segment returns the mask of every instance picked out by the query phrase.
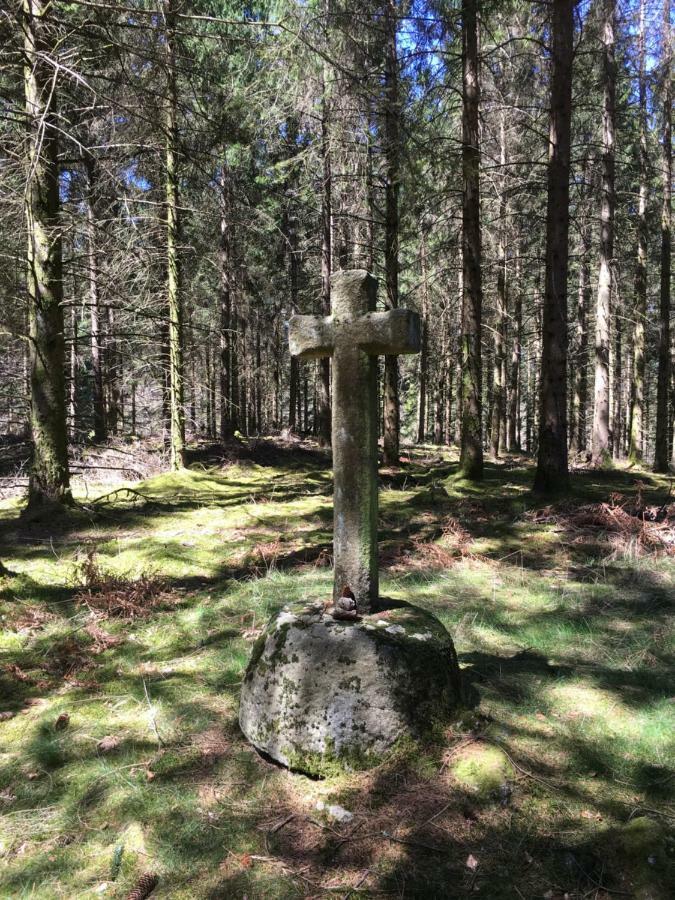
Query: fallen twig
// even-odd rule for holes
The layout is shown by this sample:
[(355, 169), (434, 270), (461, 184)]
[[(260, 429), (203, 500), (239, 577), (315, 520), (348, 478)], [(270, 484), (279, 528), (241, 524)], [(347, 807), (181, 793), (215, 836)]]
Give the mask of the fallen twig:
[(158, 728), (152, 705), (149, 696), (145, 679), (142, 679), (145, 697), (147, 702), (150, 714), (150, 720), (157, 740), (160, 747), (164, 747), (165, 743), (161, 737)]
[(269, 830), (268, 834), (273, 834), (277, 832), (296, 817), (296, 813), (292, 813), (279, 823)]
[(366, 880), (370, 874), (370, 869), (366, 869), (355, 885), (352, 886), (343, 897), (342, 900), (347, 900)]
[(397, 838), (384, 830), (380, 832), (381, 836), (390, 841), (401, 844), (416, 847), (438, 853), (445, 853), (446, 851), (442, 848), (437, 847), (420, 842)]

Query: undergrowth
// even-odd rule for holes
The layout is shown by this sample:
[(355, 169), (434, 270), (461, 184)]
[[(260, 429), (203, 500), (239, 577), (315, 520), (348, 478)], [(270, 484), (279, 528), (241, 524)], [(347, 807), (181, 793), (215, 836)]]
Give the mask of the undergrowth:
[[(58, 525), (20, 526), (13, 503), (0, 507), (3, 559), (11, 573), (0, 581), (0, 897), (126, 897), (147, 871), (159, 875), (152, 897), (193, 898), (398, 897), (583, 898), (668, 897), (672, 880), (673, 773), (672, 630), (675, 566), (667, 548), (636, 539), (645, 527), (621, 516), (669, 504), (668, 482), (644, 472), (578, 472), (572, 499), (550, 508), (531, 495), (532, 468), (521, 458), (490, 466), (480, 487), (455, 482), (455, 458), (432, 447), (411, 451), (400, 469), (383, 471), (381, 498), (382, 591), (432, 610), (453, 633), (465, 677), (478, 694), (478, 706), (441, 730), (427, 747), (405, 744), (373, 770), (312, 781), (264, 761), (243, 739), (236, 724), (239, 687), (251, 648), (270, 614), (286, 602), (330, 596), (331, 472), (313, 457), (294, 465), (269, 453), (265, 462), (160, 475), (133, 486), (143, 502), (126, 503), (124, 491)], [(618, 509), (623, 531), (608, 526)], [(337, 819), (329, 810), (339, 807), (352, 818)]]

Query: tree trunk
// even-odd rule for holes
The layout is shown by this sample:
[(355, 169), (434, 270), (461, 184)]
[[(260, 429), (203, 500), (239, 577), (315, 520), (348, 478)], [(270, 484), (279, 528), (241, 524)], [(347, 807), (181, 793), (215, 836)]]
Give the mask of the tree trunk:
[(552, 59), (547, 208), (545, 293), (543, 306), (538, 455), (534, 489), (546, 493), (567, 489), (569, 481), (567, 447), (567, 288), (568, 266), (569, 191), (574, 0), (558, 0), (552, 7)]
[(506, 217), (507, 213), (505, 188), (506, 146), (504, 112), (500, 116), (500, 158), (501, 186), (499, 210), (499, 226), (497, 272), (497, 315), (494, 332), (494, 345), (491, 444), (492, 454), (496, 460), (504, 449), (506, 436), (503, 424), (506, 414), (506, 382), (505, 378), (506, 364), (507, 291), (506, 248)]
[(28, 510), (55, 504), (69, 503), (71, 498), (68, 466), (64, 361), (65, 357), (62, 268), (62, 245), (59, 219), (60, 215), (56, 94), (53, 83), (55, 73), (50, 61), (54, 40), (49, 13), (52, 5), (42, 0), (23, 0), (23, 17), (25, 62), (24, 75), (26, 117), (28, 128), (28, 168), (24, 207), (28, 239), (26, 281), (28, 300), (30, 347), (31, 423), (34, 453), (29, 481)]
[(450, 330), (451, 315), (447, 305), (443, 314), (443, 331), (444, 337), (443, 376), (446, 387), (445, 396), (444, 429), (445, 443), (449, 445), (453, 444), (454, 436), (453, 405), (454, 397), (454, 354), (455, 350), (454, 337)]
[(635, 283), (635, 318), (632, 337), (633, 347), (630, 423), (629, 460), (633, 463), (641, 463), (643, 455), (645, 355), (645, 324), (647, 309), (647, 238), (646, 211), (647, 189), (647, 123), (645, 61), (645, 0), (641, 0), (638, 43), (639, 47), (639, 99), (640, 139), (638, 164), (639, 178), (639, 189), (637, 235), (637, 253)]
[(462, 0), (463, 82), (462, 148), (463, 200), (462, 220), (463, 292), (462, 300), (461, 395), (462, 401), (460, 471), (463, 477), (478, 481), (483, 476), (481, 323), (482, 315), (481, 256), (479, 177), (480, 158), (479, 137), (479, 108), (480, 94), (478, 60), (478, 37), (477, 0)]
[(623, 360), (622, 323), (619, 308), (619, 297), (617, 293), (616, 304), (616, 309), (614, 317), (614, 347), (612, 373), (612, 413), (610, 433), (612, 438), (611, 445), (612, 453), (614, 458), (619, 458), (623, 452), (622, 434), (623, 426)]
[[(330, 109), (327, 83), (330, 75), (327, 65), (323, 67), (322, 97), (321, 150), (323, 173), (322, 198), (321, 304), (323, 316), (330, 315), (331, 298), (330, 293), (330, 278), (332, 270), (331, 220), (332, 216), (332, 178), (330, 140)], [(330, 360), (327, 356), (318, 360), (319, 374), (317, 389), (317, 436), (320, 445), (326, 447), (331, 445), (330, 361)], [(326, 13), (330, 14), (330, 0), (326, 4)]]
[[(422, 234), (420, 245), (420, 261), (422, 280), (422, 305), (421, 338), (421, 349), (419, 359), (418, 421), (417, 436), (417, 443), (424, 443), (426, 435), (426, 416), (427, 394), (428, 364), (428, 331), (429, 297), (427, 271), (425, 234)], [(443, 360), (441, 358), (440, 365), (442, 371)]]
[(261, 434), (263, 430), (262, 425), (262, 355), (261, 336), (262, 326), (259, 311), (256, 316), (255, 353), (256, 366), (254, 384), (255, 382), (255, 409), (256, 433)]
[(211, 428), (212, 412), (211, 407), (212, 403), (211, 390), (211, 353), (210, 342), (207, 341), (204, 352), (205, 372), (205, 392), (204, 396), (205, 402), (205, 429), (206, 433), (209, 438), (214, 437)]
[(671, 66), (672, 52), (670, 14), (670, 0), (663, 0), (663, 121), (662, 166), (663, 190), (661, 224), (661, 253), (657, 397), (654, 471), (667, 472), (669, 468), (669, 450), (668, 431), (669, 409), (668, 399), (671, 367), (670, 326), (671, 234), (672, 157), (672, 136), (671, 127), (672, 105), (672, 77)]
[(168, 321), (163, 321), (160, 326), (160, 355), (161, 381), (162, 401), (161, 405), (162, 421), (162, 436), (165, 449), (169, 449), (170, 445), (171, 425), (170, 382), (170, 362), (169, 339), (169, 328)]
[(615, 0), (604, 0), (604, 20), (602, 25), (604, 94), (603, 111), (602, 194), (600, 237), (600, 265), (596, 312), (595, 376), (592, 442), (592, 460), (595, 466), (601, 465), (608, 460), (610, 451), (610, 433), (609, 424), (610, 408), (609, 397), (610, 389), (609, 366), (612, 276), (614, 233), (615, 188), (615, 103), (616, 81), (615, 46)]
[(520, 375), (522, 351), (522, 300), (521, 267), (520, 255), (516, 259), (516, 265), (513, 316), (513, 336), (511, 360), (509, 392), (508, 426), (507, 449), (512, 452), (521, 450), (520, 419), (520, 408), (521, 404), (520, 389), (521, 380)]
[(131, 386), (131, 435), (136, 437), (137, 431), (137, 418), (136, 401), (137, 383), (135, 379), (132, 379)]
[[(386, 0), (384, 10), (384, 20), (386, 47), (385, 54), (384, 138), (385, 173), (385, 277), (387, 293), (387, 308), (394, 309), (398, 307), (399, 279), (399, 260), (398, 256), (399, 226), (400, 110), (397, 45), (397, 0)], [(400, 422), (398, 372), (398, 357), (386, 355), (384, 371), (384, 418), (383, 457), (385, 465), (399, 465), (399, 440)]]
[(71, 308), (71, 336), (70, 359), (69, 400), (69, 408), (68, 413), (70, 438), (73, 443), (77, 438), (78, 396), (78, 306), (76, 293), (74, 291), (73, 298), (73, 302)]
[(103, 370), (103, 353), (101, 327), (101, 314), (98, 281), (98, 270), (96, 222), (96, 173), (95, 162), (89, 157), (85, 157), (87, 175), (86, 216), (87, 228), (87, 260), (89, 292), (91, 342), (93, 419), (94, 442), (101, 443), (107, 439), (107, 428)]
[(591, 298), (589, 255), (591, 247), (590, 230), (587, 222), (581, 222), (580, 229), (579, 269), (576, 318), (577, 322), (577, 344), (576, 363), (574, 368), (573, 413), (574, 428), (571, 438), (570, 452), (580, 453), (586, 450), (586, 418), (588, 398), (588, 326), (587, 321)]
[[(290, 357), (290, 364), (289, 389), (289, 404), (288, 427), (290, 432), (294, 432), (299, 426), (298, 417), (298, 413), (300, 402), (299, 365), (296, 357)], [(297, 278), (296, 255), (294, 250), (291, 250), (289, 262), (290, 278), (291, 307), (294, 314), (297, 310), (297, 297), (298, 289)]]
[(106, 361), (105, 369), (108, 392), (107, 411), (107, 430), (114, 435), (118, 434), (121, 415), (120, 392), (119, 383), (121, 372), (117, 344), (115, 318), (115, 310), (109, 305), (106, 309), (106, 318), (107, 336), (104, 356)]
[(236, 405), (232, 403), (231, 384), (232, 344), (232, 280), (233, 262), (231, 248), (231, 194), (226, 164), (222, 164), (220, 180), (220, 254), (220, 331), (219, 338), (220, 360), (220, 440), (226, 442), (232, 438), (237, 427), (236, 416)]
[(171, 468), (176, 471), (185, 465), (185, 439), (182, 299), (179, 257), (180, 228), (179, 199), (179, 183), (177, 160), (177, 83), (175, 53), (175, 17), (174, 0), (164, 0), (165, 19), (167, 96), (165, 113), (166, 145), (166, 201), (167, 277), (169, 331), (170, 408), (171, 428), (170, 448)]

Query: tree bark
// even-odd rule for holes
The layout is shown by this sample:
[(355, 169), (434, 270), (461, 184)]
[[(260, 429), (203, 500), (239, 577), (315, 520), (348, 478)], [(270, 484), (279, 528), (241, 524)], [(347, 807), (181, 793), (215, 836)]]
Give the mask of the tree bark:
[(567, 446), (567, 302), (570, 156), (574, 0), (558, 0), (552, 7), (552, 58), (547, 211), (545, 292), (543, 310), (538, 455), (534, 486), (535, 491), (546, 493), (567, 489), (569, 484)]
[(604, 0), (602, 29), (604, 98), (603, 111), (602, 193), (600, 235), (600, 264), (596, 312), (595, 366), (594, 405), (592, 440), (592, 460), (594, 465), (601, 465), (609, 459), (610, 449), (610, 387), (609, 368), (611, 305), (615, 198), (615, 103), (616, 81), (615, 46), (615, 0)]
[(219, 336), (220, 362), (220, 438), (223, 443), (232, 438), (237, 427), (236, 414), (236, 405), (232, 401), (232, 347), (233, 343), (232, 328), (232, 298), (233, 264), (231, 242), (231, 194), (226, 164), (222, 165), (220, 179), (220, 277), (220, 332)]
[(65, 355), (59, 185), (57, 105), (53, 66), (48, 62), (54, 46), (53, 24), (50, 19), (51, 5), (43, 0), (23, 0), (24, 51), (25, 55), (24, 82), (26, 116), (28, 127), (28, 167), (24, 206), (27, 234), (27, 285), (30, 348), (31, 426), (34, 453), (29, 481), (28, 510), (56, 504), (69, 503), (71, 499), (67, 447), (66, 410), (64, 363)]
[(97, 185), (95, 162), (88, 156), (84, 158), (87, 175), (86, 213), (87, 233), (87, 262), (89, 289), (92, 376), (93, 427), (95, 443), (103, 443), (107, 438), (107, 428), (103, 370), (103, 349), (102, 344), (100, 300), (98, 282), (97, 229), (96, 219)]
[(612, 406), (611, 426), (610, 430), (612, 454), (614, 458), (620, 458), (623, 452), (623, 414), (624, 410), (623, 401), (623, 348), (622, 321), (619, 309), (620, 305), (620, 298), (617, 291), (614, 319), (614, 352), (612, 356), (612, 390), (611, 394)]
[(106, 361), (105, 366), (105, 373), (108, 396), (106, 405), (107, 415), (107, 432), (118, 435), (121, 414), (120, 391), (119, 385), (120, 379), (120, 362), (117, 345), (115, 318), (115, 312), (112, 306), (106, 306), (106, 327), (107, 331), (104, 357)]
[(663, 116), (662, 169), (663, 189), (661, 223), (661, 249), (657, 392), (656, 429), (654, 471), (667, 472), (669, 468), (669, 451), (668, 430), (669, 408), (668, 399), (671, 367), (670, 324), (671, 301), (670, 294), (671, 268), (672, 134), (671, 118), (672, 114), (672, 74), (671, 70), (672, 50), (670, 15), (670, 0), (663, 0)]
[(520, 255), (516, 259), (515, 284), (513, 310), (513, 336), (510, 371), (508, 422), (507, 449), (512, 452), (521, 450), (520, 410), (521, 402), (521, 376), (522, 338), (522, 300), (521, 267)]
[[(324, 65), (322, 79), (321, 153), (323, 170), (322, 199), (321, 303), (323, 315), (330, 315), (331, 296), (330, 291), (330, 278), (332, 270), (332, 231), (331, 227), (332, 209), (332, 177), (330, 135), (330, 103), (328, 93), (328, 82), (330, 75), (328, 66)], [(331, 446), (330, 357), (323, 357), (318, 361), (319, 373), (317, 388), (317, 435), (320, 446), (327, 447)], [(326, 13), (330, 16), (330, 0), (326, 1)]]
[(589, 225), (584, 221), (580, 226), (579, 268), (576, 317), (577, 343), (576, 364), (574, 370), (573, 403), (573, 414), (574, 428), (572, 433), (570, 450), (574, 453), (580, 453), (586, 450), (587, 445), (586, 434), (586, 416), (588, 400), (588, 312), (591, 300), (591, 291), (589, 257), (591, 246)]
[(645, 61), (645, 0), (640, 1), (640, 13), (638, 43), (639, 61), (639, 103), (640, 137), (638, 167), (639, 175), (639, 189), (637, 235), (637, 253), (635, 283), (635, 318), (632, 337), (633, 347), (630, 424), (629, 460), (633, 463), (641, 463), (643, 455), (645, 355), (645, 324), (647, 309), (647, 235), (646, 212), (647, 190), (647, 120)]
[[(399, 281), (399, 246), (400, 112), (397, 43), (397, 0), (386, 0), (384, 8), (385, 48), (384, 144), (385, 166), (385, 275), (387, 294), (387, 308), (394, 309), (398, 307)], [(385, 465), (399, 465), (399, 442), (400, 420), (398, 375), (398, 357), (386, 355), (384, 370), (384, 418), (383, 457)]]
[(166, 53), (166, 89), (165, 120), (166, 142), (165, 148), (166, 170), (166, 203), (167, 281), (169, 332), (170, 412), (171, 426), (170, 449), (171, 469), (177, 470), (185, 466), (185, 441), (182, 292), (179, 254), (180, 228), (178, 163), (177, 158), (177, 109), (178, 103), (175, 52), (175, 27), (176, 13), (173, 0), (164, 0)]
[(75, 288), (73, 296), (73, 302), (71, 308), (71, 338), (70, 355), (69, 406), (68, 415), (69, 433), (71, 442), (75, 442), (77, 438), (78, 399), (78, 301)]
[[(427, 379), (428, 381), (428, 330), (429, 298), (426, 253), (425, 235), (422, 233), (420, 245), (420, 261), (422, 280), (422, 305), (421, 328), (421, 346), (419, 358), (418, 418), (417, 437), (417, 443), (424, 443), (426, 434)], [(440, 366), (442, 370), (443, 360), (440, 359)]]
[(506, 382), (505, 378), (506, 364), (507, 291), (506, 246), (506, 201), (505, 186), (506, 146), (504, 112), (500, 117), (500, 151), (501, 191), (499, 209), (499, 226), (497, 272), (497, 318), (494, 331), (494, 345), (491, 441), (493, 458), (497, 459), (505, 446), (505, 430), (503, 426), (506, 415)]
[(463, 82), (462, 151), (463, 191), (462, 223), (463, 287), (462, 301), (461, 394), (462, 400), (460, 474), (470, 480), (480, 480), (483, 475), (481, 322), (482, 316), (481, 254), (479, 176), (480, 158), (479, 135), (479, 110), (480, 94), (478, 60), (478, 0), (462, 0)]

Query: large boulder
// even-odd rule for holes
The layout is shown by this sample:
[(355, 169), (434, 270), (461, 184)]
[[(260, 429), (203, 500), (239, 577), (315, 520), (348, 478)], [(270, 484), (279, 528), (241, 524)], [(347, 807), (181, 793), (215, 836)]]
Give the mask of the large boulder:
[(340, 768), (364, 768), (374, 764), (403, 735), (420, 736), (460, 704), (460, 675), (452, 637), (432, 614), (410, 604), (392, 601), (388, 607), (354, 621), (336, 621), (319, 607), (288, 606), (273, 617), (255, 645), (242, 687), (239, 722), (242, 730), (252, 744), (286, 766), (315, 774), (325, 774)]

